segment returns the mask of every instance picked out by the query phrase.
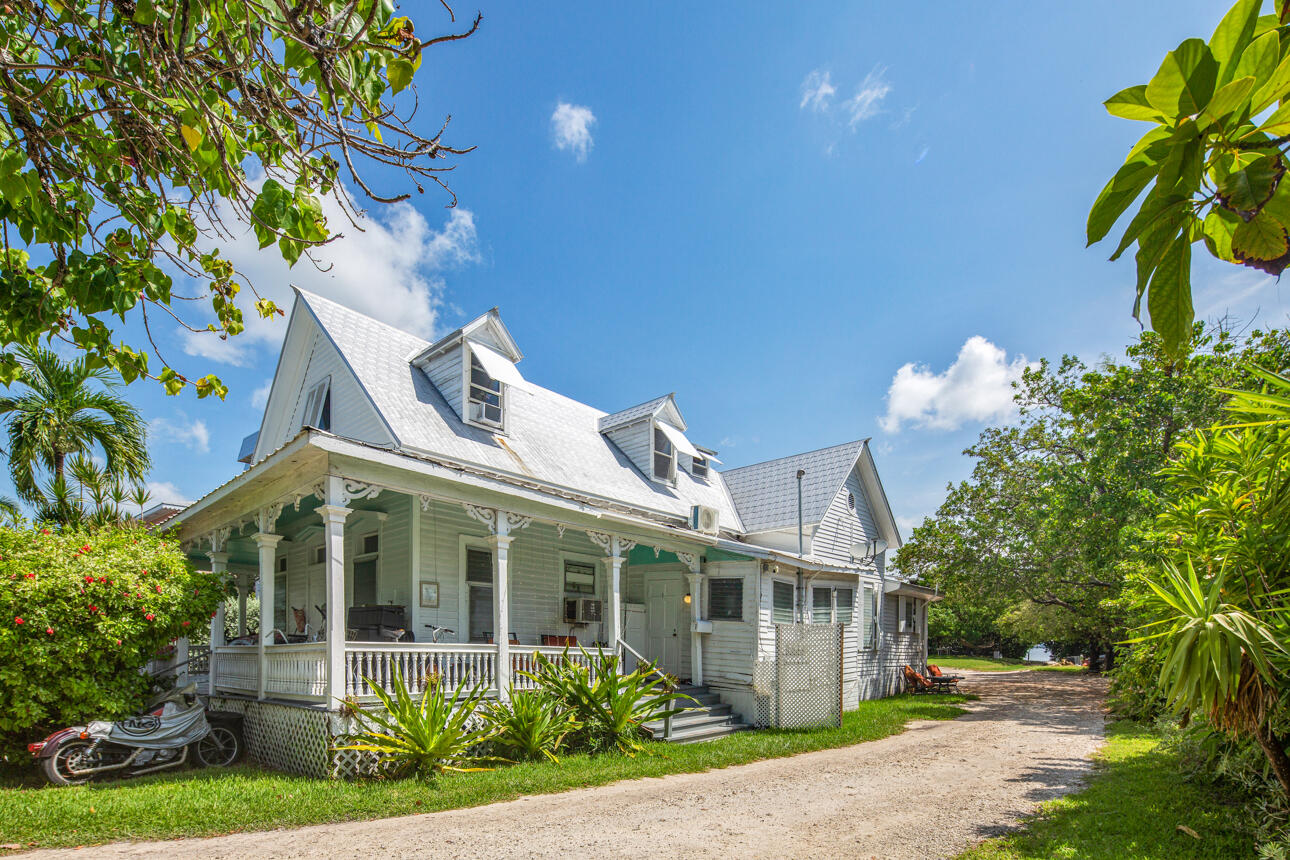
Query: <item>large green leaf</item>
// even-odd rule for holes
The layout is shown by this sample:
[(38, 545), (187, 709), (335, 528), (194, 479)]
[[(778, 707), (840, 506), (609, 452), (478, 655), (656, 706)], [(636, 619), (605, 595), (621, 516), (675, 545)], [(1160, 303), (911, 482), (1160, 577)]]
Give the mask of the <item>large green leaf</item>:
[(1288, 249), (1285, 227), (1267, 212), (1250, 221), (1244, 222), (1237, 226), (1232, 236), (1232, 252), (1238, 259), (1247, 260), (1269, 261), (1284, 256)]
[(1290, 102), (1282, 105), (1265, 120), (1253, 134), (1261, 133), (1274, 138), (1290, 133)]
[(1158, 166), (1147, 159), (1141, 159), (1122, 166), (1102, 190), (1089, 213), (1087, 228), (1088, 245), (1101, 241), (1125, 210), (1157, 174)]
[(1205, 218), (1202, 227), (1202, 234), (1210, 251), (1214, 256), (1227, 262), (1238, 263), (1232, 252), (1232, 237), (1237, 226), (1245, 223), (1234, 214), (1219, 208), (1214, 208)]
[(1158, 185), (1144, 202), (1126, 229), (1119, 244), (1110, 259), (1113, 261), (1119, 258), (1125, 250), (1145, 232), (1150, 232), (1172, 223), (1176, 227), (1190, 209), (1189, 196), (1174, 194), (1162, 195)]
[(1191, 296), (1190, 277), (1191, 244), (1188, 236), (1182, 234), (1170, 243), (1152, 277), (1148, 294), (1148, 307), (1152, 328), (1161, 335), (1166, 351), (1173, 355), (1180, 355), (1190, 337), (1194, 315)]
[(1234, 79), (1235, 65), (1253, 36), (1263, 0), (1239, 0), (1224, 16), (1209, 41), (1211, 51), (1220, 68), (1220, 86)]
[(1206, 43), (1199, 39), (1187, 39), (1167, 55), (1156, 74), (1146, 86), (1145, 95), (1149, 103), (1170, 118), (1195, 115), (1207, 105), (1214, 92), (1218, 74), (1218, 64)]
[(1229, 114), (1238, 111), (1238, 116), (1244, 113), (1244, 108), (1247, 107), (1256, 82), (1254, 76), (1246, 76), (1230, 82), (1219, 89), (1202, 112), (1202, 116), (1208, 119), (1206, 126), (1220, 121)]
[(1104, 103), (1106, 110), (1112, 115), (1132, 120), (1139, 120), (1153, 122), (1162, 122), (1165, 118), (1161, 111), (1152, 106), (1147, 100), (1146, 93), (1146, 85), (1137, 85), (1123, 90), (1109, 98)]
[(1282, 55), (1279, 63), (1275, 70), (1256, 90), (1251, 103), (1251, 114), (1257, 114), (1286, 96), (1290, 91), (1290, 55)]
[(1254, 39), (1243, 51), (1232, 72), (1232, 79), (1252, 75), (1258, 81), (1266, 81), (1276, 68), (1280, 58), (1280, 41), (1277, 31), (1271, 31), (1263, 34)]
[(1217, 183), (1218, 200), (1221, 205), (1248, 220), (1256, 214), (1273, 194), (1284, 171), (1284, 166), (1279, 157), (1274, 155), (1258, 158), (1243, 169), (1230, 174)]

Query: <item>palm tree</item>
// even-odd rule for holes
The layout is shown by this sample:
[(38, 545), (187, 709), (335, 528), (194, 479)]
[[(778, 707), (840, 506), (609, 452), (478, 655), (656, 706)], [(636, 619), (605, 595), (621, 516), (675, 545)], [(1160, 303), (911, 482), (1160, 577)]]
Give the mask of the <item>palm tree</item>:
[(28, 389), (17, 396), (0, 397), (0, 415), (5, 423), (9, 442), (9, 464), (16, 491), (22, 499), (38, 504), (44, 501), (37, 474), (39, 468), (51, 473), (51, 486), (67, 486), (65, 470), (69, 457), (102, 451), (105, 475), (118, 481), (141, 482), (151, 463), (146, 447), (146, 424), (135, 407), (114, 392), (120, 379), (107, 368), (90, 366), (82, 357), (67, 363), (51, 350), (37, 347), (18, 350), (23, 372), (16, 384)]

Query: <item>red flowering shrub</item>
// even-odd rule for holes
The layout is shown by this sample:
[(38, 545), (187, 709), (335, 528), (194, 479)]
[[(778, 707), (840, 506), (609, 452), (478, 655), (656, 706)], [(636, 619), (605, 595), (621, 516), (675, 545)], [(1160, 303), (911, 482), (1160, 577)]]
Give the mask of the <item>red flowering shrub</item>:
[(224, 595), (216, 578), (191, 569), (175, 541), (134, 528), (108, 528), (91, 532), (51, 533), (47, 530), (0, 528), (0, 754), (11, 754), (54, 729), (94, 719), (110, 719), (134, 713), (149, 696), (149, 679), (139, 670), (174, 639), (198, 624), (205, 624)]

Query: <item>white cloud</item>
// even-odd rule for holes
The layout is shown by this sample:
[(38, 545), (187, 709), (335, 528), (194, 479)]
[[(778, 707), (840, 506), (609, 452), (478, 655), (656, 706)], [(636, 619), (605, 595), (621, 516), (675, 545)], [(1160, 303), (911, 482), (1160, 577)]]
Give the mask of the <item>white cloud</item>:
[(149, 437), (154, 441), (171, 442), (183, 445), (200, 454), (209, 453), (210, 434), (205, 422), (199, 419), (189, 422), (181, 413), (178, 419), (156, 418), (149, 423)]
[(253, 391), (250, 402), (253, 408), (262, 409), (267, 405), (267, 401), (271, 391), (273, 379), (269, 378), (260, 386)]
[(921, 428), (953, 430), (970, 421), (1010, 420), (1015, 414), (1012, 385), (1029, 365), (1023, 355), (1008, 361), (1005, 351), (978, 335), (967, 339), (950, 368), (939, 374), (924, 365), (906, 364), (897, 371), (887, 394), (887, 413), (878, 422), (887, 433), (897, 433), (905, 422)]
[(575, 105), (565, 102), (560, 102), (551, 116), (551, 125), (554, 142), (557, 149), (572, 151), (578, 162), (584, 162), (594, 143), (590, 129), (597, 121), (591, 109), (585, 106)]
[(122, 507), (129, 513), (137, 514), (146, 509), (162, 503), (176, 504), (186, 506), (192, 502), (173, 482), (163, 481), (148, 481), (143, 485), (149, 496), (146, 505), (141, 508), (128, 499), (124, 503)]
[(912, 535), (913, 530), (917, 527), (921, 525), (926, 516), (917, 516), (913, 517), (907, 516), (896, 516), (895, 519), (898, 529), (902, 537), (907, 538)]
[(837, 91), (831, 82), (831, 73), (817, 69), (808, 74), (801, 86), (802, 96), (799, 108), (804, 109), (809, 108), (817, 112), (827, 111), (831, 99)]
[[(422, 214), (406, 202), (384, 207), (379, 217), (363, 217), (353, 226), (333, 197), (323, 197), (322, 207), (330, 228), (342, 237), (312, 252), (319, 265), (302, 256), (294, 267), (289, 267), (274, 244), (262, 250), (250, 228), (230, 238), (205, 244), (216, 247), (259, 292), (289, 312), (292, 301), (292, 284), (428, 339), (434, 334), (445, 269), (479, 260), (474, 213), (462, 208), (452, 209), (441, 229), (432, 229)], [(285, 331), (284, 318), (262, 319), (253, 309), (254, 294), (244, 288), (238, 299), (245, 325), (243, 333), (222, 342), (215, 333), (180, 331), (185, 353), (241, 367), (253, 365), (257, 347), (277, 348)], [(225, 208), (222, 213), (227, 224), (239, 225), (235, 216)]]
[(882, 109), (882, 103), (891, 90), (891, 85), (885, 78), (886, 66), (876, 66), (862, 81), (853, 97), (843, 104), (849, 116), (848, 124), (854, 130), (858, 124), (879, 114)]

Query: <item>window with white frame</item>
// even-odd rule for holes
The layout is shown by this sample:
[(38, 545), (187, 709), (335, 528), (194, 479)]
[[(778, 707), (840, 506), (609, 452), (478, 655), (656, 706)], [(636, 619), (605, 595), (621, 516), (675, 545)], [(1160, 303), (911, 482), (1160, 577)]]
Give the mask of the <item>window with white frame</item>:
[(374, 532), (361, 536), (355, 557), (352, 564), (353, 576), (353, 605), (375, 605), (378, 601), (379, 533)]
[(504, 408), (502, 383), (489, 375), (473, 351), (470, 358), (470, 371), (468, 391), (468, 418), (472, 421), (496, 427), (500, 429), (503, 425)]
[(596, 593), (596, 569), (594, 565), (583, 562), (567, 560), (564, 563), (564, 592), (567, 597), (593, 597)]
[(832, 610), (833, 590), (829, 587), (817, 587), (812, 588), (811, 619), (812, 623), (832, 623)]
[(317, 565), (325, 563), (326, 557), (325, 544), (319, 544), (311, 548), (310, 553), (310, 563)]
[(854, 617), (854, 601), (855, 589), (839, 587), (834, 589), (835, 621), (841, 624), (851, 624)]
[(791, 582), (775, 581), (773, 585), (773, 622), (778, 623), (790, 624), (794, 622), (795, 596), (796, 589)]
[(301, 413), (301, 427), (311, 427), (329, 432), (331, 428), (330, 419), (331, 408), (330, 385), (330, 377), (326, 377), (311, 388), (307, 394), (304, 407)]
[(709, 584), (708, 619), (712, 620), (743, 621), (743, 579), (739, 577), (710, 577)]
[(659, 426), (653, 425), (653, 477), (657, 480), (670, 482), (675, 480), (676, 458), (675, 448), (665, 432)]
[(691, 473), (694, 477), (704, 479), (708, 478), (709, 469), (708, 462), (705, 457), (697, 456), (692, 458)]
[(812, 623), (833, 623), (850, 624), (854, 617), (854, 588), (826, 586), (815, 586), (812, 590)]
[(898, 630), (902, 633), (919, 633), (919, 613), (918, 602), (916, 598), (904, 596), (899, 596), (897, 600), (898, 622)]

